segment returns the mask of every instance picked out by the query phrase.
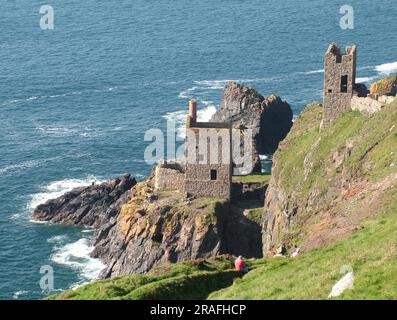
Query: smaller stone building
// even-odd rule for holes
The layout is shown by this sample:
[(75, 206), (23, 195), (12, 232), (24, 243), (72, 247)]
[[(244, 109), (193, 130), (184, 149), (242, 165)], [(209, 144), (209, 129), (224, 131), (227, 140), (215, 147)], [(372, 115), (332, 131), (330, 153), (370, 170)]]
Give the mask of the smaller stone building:
[(185, 171), (185, 167), (183, 163), (174, 161), (174, 162), (161, 161), (155, 169), (155, 188), (158, 190), (178, 190), (183, 191), (184, 189)]

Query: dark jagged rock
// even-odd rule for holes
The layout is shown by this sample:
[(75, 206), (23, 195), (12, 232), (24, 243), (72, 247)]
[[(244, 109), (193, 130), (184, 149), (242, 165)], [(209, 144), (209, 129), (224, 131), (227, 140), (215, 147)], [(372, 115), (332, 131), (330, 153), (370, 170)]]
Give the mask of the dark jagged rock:
[[(107, 266), (100, 276), (102, 278), (137, 273), (145, 273), (157, 265), (169, 262), (173, 263), (181, 261), (212, 257), (227, 253), (243, 255), (247, 257), (253, 257), (262, 256), (261, 247), (261, 230), (259, 225), (248, 220), (242, 214), (230, 213), (228, 201), (206, 198), (187, 200), (182, 196), (174, 192), (160, 192), (153, 189), (152, 182), (148, 180), (138, 184), (133, 188), (131, 200), (123, 206), (119, 216), (113, 219), (97, 231), (94, 237), (94, 250), (91, 256), (101, 259)], [(157, 201), (149, 200), (156, 195)]]
[(78, 225), (97, 228), (109, 222), (112, 218), (118, 215), (122, 205), (129, 200), (130, 190), (136, 183), (136, 180), (128, 174), (124, 176), (102, 184), (76, 188), (57, 199), (50, 200), (43, 204), (37, 207), (33, 214), (34, 220), (66, 225)]
[(361, 83), (355, 83), (354, 86), (353, 91), (354, 89), (354, 94), (358, 96), (359, 97), (367, 97), (369, 91), (366, 86), (365, 84)]
[(254, 158), (258, 159), (257, 155), (262, 154), (271, 154), (275, 152), (280, 142), (286, 137), (292, 126), (293, 113), (290, 105), (279, 97), (274, 95), (265, 98), (252, 88), (243, 86), (234, 82), (229, 82), (225, 87), (220, 108), (212, 118), (211, 121), (220, 122), (231, 122), (234, 127), (244, 127), (253, 130), (254, 146)]

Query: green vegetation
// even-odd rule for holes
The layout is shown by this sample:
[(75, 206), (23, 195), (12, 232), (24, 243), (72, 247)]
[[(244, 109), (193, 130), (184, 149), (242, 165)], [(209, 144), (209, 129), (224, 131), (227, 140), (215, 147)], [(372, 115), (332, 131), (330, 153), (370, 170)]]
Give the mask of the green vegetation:
[(326, 299), (334, 284), (344, 275), (339, 272), (345, 266), (351, 266), (355, 274), (354, 289), (346, 291), (339, 299), (397, 299), (397, 233), (397, 193), (392, 192), (384, 196), (384, 205), (380, 210), (377, 218), (364, 223), (359, 231), (345, 240), (338, 242), (323, 249), (307, 252), (296, 258), (276, 258), (258, 261), (255, 269), (242, 278), (236, 280), (232, 286), (213, 293), (209, 298), (214, 299)]
[(174, 299), (206, 299), (209, 293), (232, 284), (234, 278), (238, 277), (238, 273), (233, 270), (233, 261), (231, 257), (219, 257), (219, 258), (174, 264), (169, 264), (158, 267), (154, 269), (146, 275), (137, 275), (118, 277), (86, 285), (74, 290), (69, 290), (58, 296), (52, 296), (47, 299), (54, 300), (129, 300)]
[(259, 225), (261, 225), (262, 219), (262, 217), (264, 209), (263, 207), (257, 207), (259, 208), (249, 209), (248, 208), (248, 213), (247, 218), (252, 221), (258, 224)]
[(236, 201), (232, 203), (231, 210), (235, 213), (239, 215), (243, 214), (250, 220), (258, 224), (259, 225), (261, 225), (262, 216), (264, 208), (263, 207), (263, 201), (255, 200), (247, 199), (249, 200), (244, 200)]
[(306, 252), (296, 258), (276, 258), (249, 260), (248, 264), (254, 269), (241, 279), (233, 269), (233, 260), (227, 257), (161, 266), (152, 270), (149, 274), (119, 277), (86, 285), (75, 290), (69, 290), (59, 296), (50, 297), (49, 299), (134, 299), (214, 299), (326, 299), (333, 286), (343, 275), (339, 271), (345, 266), (351, 266), (355, 274), (354, 289), (346, 291), (339, 299), (397, 299), (397, 232), (397, 193), (392, 192), (384, 196), (384, 204), (376, 218), (366, 222), (361, 226), (359, 231), (345, 240), (338, 242), (323, 249)]
[[(274, 156), (276, 163), (273, 173), (284, 193), (300, 208), (306, 208), (307, 201), (311, 198), (312, 204), (310, 209), (303, 209), (295, 218), (294, 225), (285, 235), (283, 242), (287, 244), (299, 243), (316, 233), (322, 235), (327, 235), (323, 228), (324, 218), (336, 223), (337, 219), (343, 219), (354, 226), (355, 232), (344, 230), (349, 236), (329, 242), (318, 249), (309, 251), (296, 258), (277, 258), (258, 261), (256, 269), (240, 279), (236, 280), (232, 286), (211, 294), (209, 299), (326, 299), (333, 286), (343, 275), (339, 272), (343, 266), (351, 266), (355, 274), (355, 289), (346, 291), (340, 299), (397, 299), (397, 232), (397, 191), (395, 179), (397, 172), (397, 100), (376, 114), (366, 117), (357, 112), (348, 112), (339, 117), (331, 126), (320, 130), (322, 111), (320, 104), (312, 104), (306, 109), (295, 123), (293, 129)], [(348, 190), (352, 195), (340, 197), (344, 189), (340, 185), (340, 180), (348, 178), (351, 182), (362, 181), (362, 185), (357, 185)], [(324, 211), (329, 214), (315, 214)], [(327, 233), (333, 232), (331, 227)], [(372, 192), (367, 189), (372, 186)]]
[[(357, 176), (366, 177), (374, 182), (396, 171), (397, 159), (397, 139), (396, 135), (397, 115), (397, 101), (387, 106), (383, 110), (369, 117), (364, 116), (357, 112), (348, 112), (339, 117), (331, 126), (320, 131), (319, 126), (322, 116), (322, 110), (319, 104), (310, 104), (296, 122), (293, 130), (282, 144), (281, 148), (273, 157), (278, 159), (277, 165), (273, 170), (273, 174), (277, 176), (286, 194), (293, 194), (304, 202), (312, 191), (316, 190), (319, 199), (329, 192), (330, 182), (338, 176), (343, 168), (345, 176), (353, 177)], [(351, 144), (351, 154), (349, 159), (345, 162), (345, 156), (349, 148)], [(329, 203), (325, 202), (321, 205), (325, 206)]]
[(244, 183), (261, 183), (262, 185), (266, 185), (269, 183), (271, 176), (270, 174), (264, 173), (255, 173), (257, 174), (253, 174), (244, 176), (233, 176), (233, 181), (236, 182), (238, 181)]

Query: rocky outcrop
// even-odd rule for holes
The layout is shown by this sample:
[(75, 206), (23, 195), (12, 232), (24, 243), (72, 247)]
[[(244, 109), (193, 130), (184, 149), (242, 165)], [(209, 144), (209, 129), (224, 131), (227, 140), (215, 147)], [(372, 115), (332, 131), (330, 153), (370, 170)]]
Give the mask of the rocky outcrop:
[(336, 241), (344, 239), (360, 228), (361, 223), (372, 215), (382, 212), (390, 206), (390, 195), (397, 193), (397, 153), (391, 152), (390, 145), (395, 142), (397, 115), (396, 102), (394, 102), (368, 117), (355, 112), (348, 112), (336, 119), (329, 127), (319, 130), (323, 112), (322, 105), (314, 104), (307, 107), (295, 122), (293, 128), (287, 137), (280, 145), (273, 158), (272, 178), (266, 193), (264, 211), (262, 219), (262, 238), (264, 255), (274, 255), (279, 247), (283, 245), (290, 250), (296, 246), (304, 250), (324, 247)]
[(121, 206), (128, 201), (130, 194), (130, 190), (136, 183), (135, 179), (128, 174), (121, 177), (102, 184), (76, 188), (57, 199), (50, 200), (44, 204), (38, 206), (33, 213), (33, 219), (39, 221), (43, 221), (56, 224), (71, 225), (77, 225), (89, 227), (98, 228), (108, 223), (111, 218), (118, 216)]
[[(101, 259), (108, 266), (99, 277), (103, 278), (134, 273), (145, 273), (157, 265), (169, 262), (175, 262), (212, 257), (225, 253), (240, 254), (248, 257), (261, 256), (261, 244), (260, 227), (256, 224), (246, 221), (241, 224), (241, 228), (236, 227), (237, 219), (229, 213), (229, 204), (224, 200), (210, 199), (204, 198), (187, 200), (176, 193), (171, 191), (161, 191), (154, 189), (154, 182), (150, 179), (140, 183), (133, 188), (131, 200), (123, 206), (119, 216), (97, 231), (94, 238), (95, 249), (91, 256)], [(240, 230), (240, 243), (238, 247), (233, 246), (230, 239), (236, 237), (235, 229)]]
[(277, 148), (279, 143), (285, 138), (292, 126), (293, 113), (289, 104), (273, 94), (266, 99), (252, 88), (243, 86), (234, 82), (229, 82), (225, 87), (220, 108), (212, 118), (211, 121), (219, 122), (231, 122), (235, 128), (244, 127), (253, 130), (253, 136), (255, 144), (255, 148), (254, 152), (257, 154), (273, 154)]
[(107, 266), (100, 276), (100, 278), (137, 273), (146, 273), (155, 266), (168, 262), (176, 262), (217, 256), (223, 254), (233, 254), (248, 257), (262, 257), (260, 225), (249, 220), (240, 212), (230, 212), (230, 205), (226, 200), (209, 198), (187, 199), (179, 193), (174, 191), (156, 189), (154, 175), (147, 180), (137, 183), (129, 174), (120, 178), (98, 185), (77, 188), (57, 199), (51, 200), (37, 208), (33, 215), (34, 220), (66, 225), (78, 225), (95, 228), (93, 240), (94, 250), (91, 255), (102, 260)]
[(370, 92), (371, 95), (376, 95), (380, 96), (383, 95), (392, 96), (396, 96), (397, 94), (397, 75), (394, 75), (387, 78), (383, 79), (382, 79), (371, 85)]

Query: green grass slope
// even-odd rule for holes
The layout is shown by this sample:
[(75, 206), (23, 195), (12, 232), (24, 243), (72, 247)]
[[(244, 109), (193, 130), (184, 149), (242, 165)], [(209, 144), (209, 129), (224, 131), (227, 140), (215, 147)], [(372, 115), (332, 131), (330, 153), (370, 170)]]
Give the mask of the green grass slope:
[(209, 297), (209, 299), (327, 299), (332, 287), (343, 275), (342, 271), (347, 268), (352, 269), (355, 274), (354, 289), (346, 291), (339, 299), (397, 299), (397, 193), (389, 193), (385, 199), (388, 204), (381, 208), (376, 219), (367, 221), (361, 226), (360, 230), (347, 239), (331, 245), (325, 248), (304, 253), (300, 256), (295, 258), (274, 258), (258, 261), (257, 268), (240, 279), (236, 280), (232, 286), (213, 293)]
[(238, 273), (233, 270), (233, 261), (231, 257), (219, 257), (219, 258), (174, 264), (167, 264), (154, 269), (146, 275), (137, 275), (118, 277), (92, 283), (73, 290), (69, 290), (60, 295), (48, 297), (51, 300), (146, 300), (179, 299), (206, 299), (209, 294), (214, 291), (231, 285), (234, 278), (238, 277)]
[[(347, 112), (335, 121), (331, 126), (320, 131), (319, 126), (322, 117), (321, 106), (313, 104), (306, 109), (295, 123), (293, 129), (275, 156), (277, 164), (273, 171), (278, 185), (296, 203), (302, 208), (298, 213), (291, 228), (284, 233), (283, 243), (305, 245), (318, 248), (305, 252), (297, 258), (271, 258), (258, 262), (257, 268), (242, 278), (235, 281), (233, 285), (211, 294), (209, 299), (326, 299), (335, 283), (344, 275), (340, 270), (351, 269), (355, 272), (354, 289), (345, 292), (339, 299), (397, 299), (397, 119), (397, 100), (374, 115), (367, 117), (357, 112)], [(305, 205), (310, 196), (316, 200), (309, 206)], [(342, 188), (337, 182), (343, 179), (347, 181)]]
[[(364, 208), (382, 205), (383, 186), (390, 184), (386, 189), (396, 188), (395, 184), (397, 171), (397, 99), (391, 104), (384, 107), (381, 111), (370, 116), (365, 116), (356, 111), (347, 112), (334, 121), (330, 126), (321, 130), (319, 125), (322, 118), (322, 107), (317, 104), (309, 105), (297, 120), (291, 132), (283, 142), (274, 156), (276, 165), (273, 169), (273, 178), (276, 185), (288, 199), (287, 207), (298, 207), (297, 213), (289, 230), (282, 230), (280, 241), (291, 247), (295, 244), (316, 247), (314, 240), (325, 243), (337, 240), (338, 235), (326, 234), (320, 230), (325, 225), (324, 220), (328, 219), (327, 228), (331, 228), (333, 222), (344, 221), (353, 229), (355, 225), (373, 215), (374, 208), (368, 209), (372, 211), (367, 213)], [(351, 231), (346, 231), (344, 235), (349, 235)], [(324, 237), (324, 242), (319, 238)]]

